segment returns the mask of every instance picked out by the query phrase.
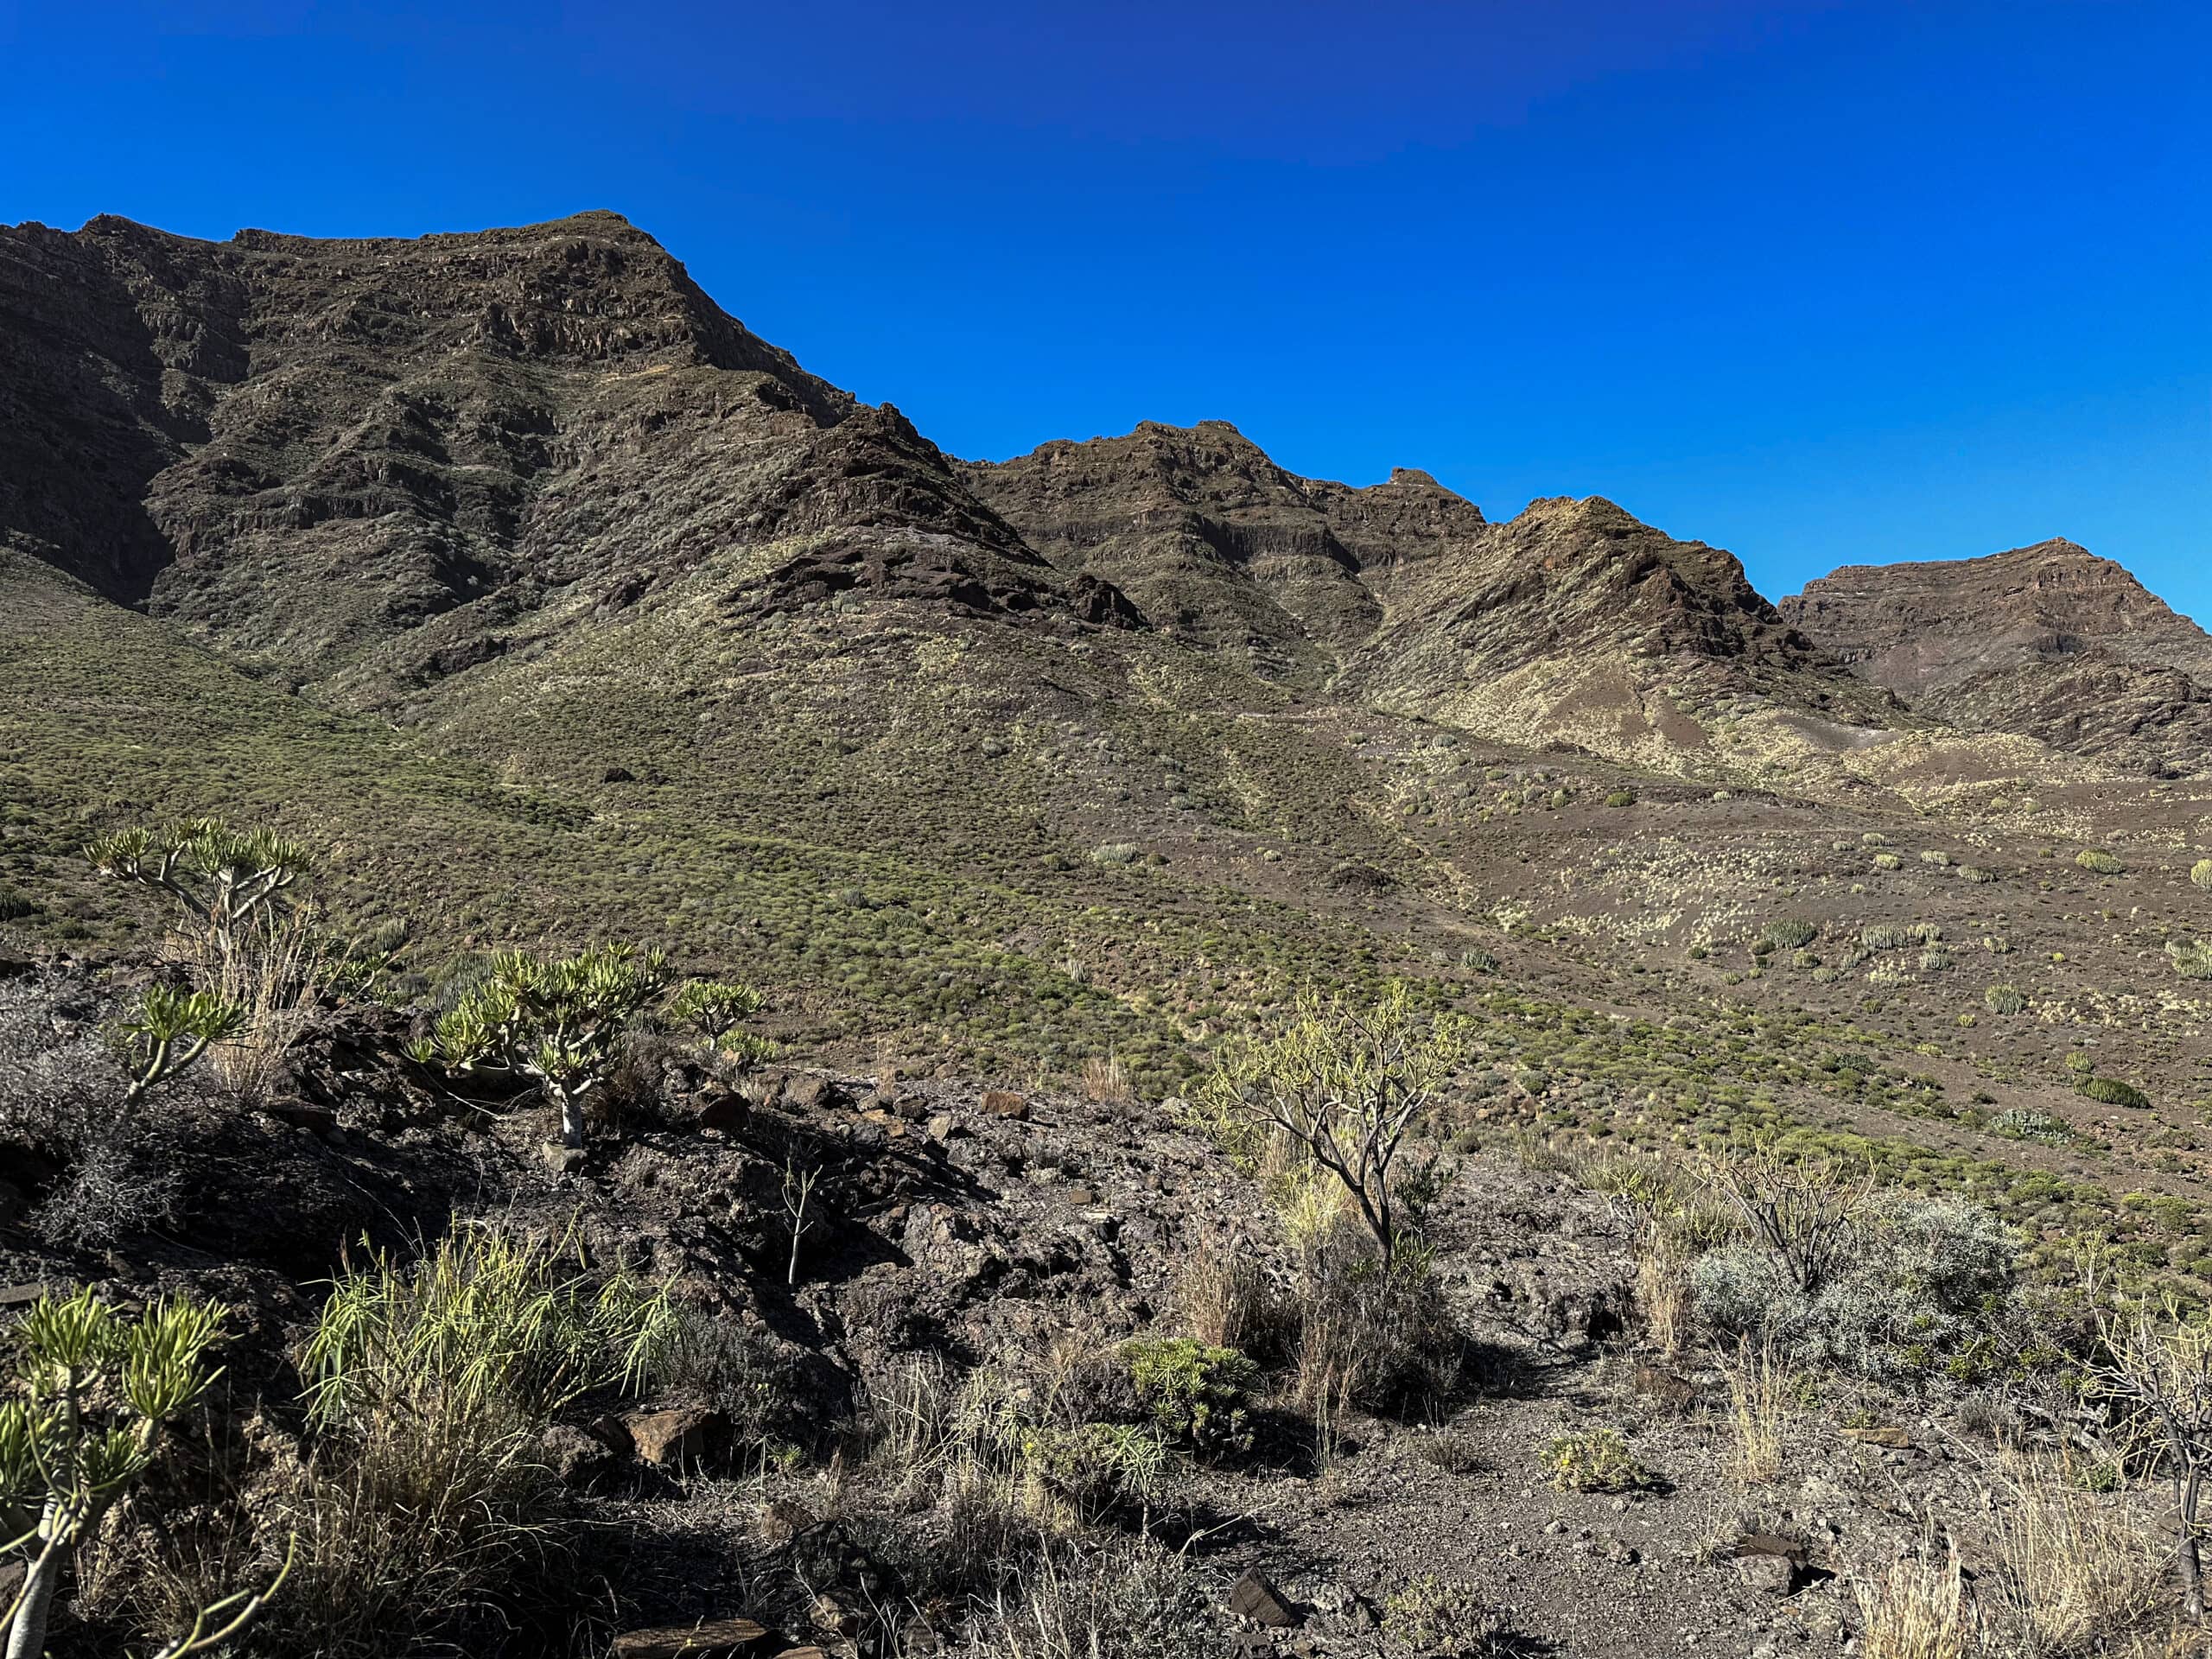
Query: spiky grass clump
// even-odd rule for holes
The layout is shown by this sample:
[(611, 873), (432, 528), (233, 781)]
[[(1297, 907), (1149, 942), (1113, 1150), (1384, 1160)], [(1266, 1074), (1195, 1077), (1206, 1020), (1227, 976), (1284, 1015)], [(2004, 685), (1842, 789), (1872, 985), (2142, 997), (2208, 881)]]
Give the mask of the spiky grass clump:
[(272, 1617), (284, 1630), (309, 1634), (316, 1652), (361, 1656), (563, 1617), (575, 1560), (558, 1483), (537, 1454), (538, 1437), (552, 1412), (587, 1393), (636, 1385), (648, 1372), (673, 1322), (666, 1295), (624, 1273), (595, 1281), (566, 1244), (477, 1228), (447, 1236), (412, 1265), (380, 1255), (339, 1281), (300, 1354), (317, 1451), (289, 1485), (276, 1520), (297, 1538), (298, 1566)]

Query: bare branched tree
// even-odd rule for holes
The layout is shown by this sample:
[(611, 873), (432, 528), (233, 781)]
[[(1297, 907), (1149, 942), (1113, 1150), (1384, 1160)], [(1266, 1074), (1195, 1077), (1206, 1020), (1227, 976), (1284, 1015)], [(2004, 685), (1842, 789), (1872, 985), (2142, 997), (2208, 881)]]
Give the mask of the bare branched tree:
[(1875, 1187), (1872, 1171), (1855, 1173), (1834, 1163), (1792, 1163), (1764, 1154), (1713, 1163), (1708, 1169), (1713, 1184), (1735, 1211), (1755, 1243), (1806, 1296), (1817, 1295), (1847, 1268), (1852, 1257), (1857, 1222)]
[(2139, 1306), (2132, 1314), (2107, 1314), (2100, 1323), (2104, 1360), (2093, 1370), (2103, 1395), (2120, 1409), (2124, 1437), (2133, 1440), (2145, 1459), (2165, 1472), (2173, 1486), (2179, 1542), (2176, 1554), (2187, 1617), (2201, 1624), (2205, 1617), (2200, 1507), (2208, 1471), (2212, 1471), (2212, 1320), (2202, 1312), (2185, 1312), (2170, 1300), (2162, 1306)]

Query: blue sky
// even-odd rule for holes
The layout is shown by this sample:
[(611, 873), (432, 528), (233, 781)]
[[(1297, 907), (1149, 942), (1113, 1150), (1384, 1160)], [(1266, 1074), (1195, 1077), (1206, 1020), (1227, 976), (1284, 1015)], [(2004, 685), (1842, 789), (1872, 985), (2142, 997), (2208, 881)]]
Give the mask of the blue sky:
[(1503, 518), (1536, 495), (1604, 493), (1669, 531), (1732, 548), (1771, 596), (1840, 563), (1969, 556), (2064, 534), (2127, 563), (2180, 608), (2212, 617), (2212, 5), (2192, 3), (1530, 0), (1498, 3), (983, 5), (810, 4), (49, 3), (0, 3), (0, 219), (73, 226), (103, 211), (216, 238), (246, 225), (315, 234), (411, 234), (615, 208), (660, 238), (724, 307), (830, 379), (901, 408), (950, 452), (990, 458), (1160, 420), (1230, 419), (1292, 470), (1362, 483), (1417, 465)]

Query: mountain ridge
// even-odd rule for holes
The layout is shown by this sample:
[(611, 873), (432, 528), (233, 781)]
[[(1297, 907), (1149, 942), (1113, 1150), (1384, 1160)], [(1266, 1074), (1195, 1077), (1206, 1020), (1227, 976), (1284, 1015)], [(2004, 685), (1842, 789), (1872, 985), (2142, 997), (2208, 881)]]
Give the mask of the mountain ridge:
[[(950, 457), (892, 405), (867, 406), (728, 316), (651, 235), (601, 209), (534, 226), (404, 238), (312, 238), (251, 228), (216, 244), (101, 216), (73, 233), (30, 225), (0, 230), (0, 540), (342, 706), (422, 708), (440, 683), (512, 652), (603, 626), (650, 594), (715, 572), (723, 617), (760, 620), (849, 602), (905, 604), (1052, 632), (1149, 633), (1301, 696), (1340, 697), (1529, 745), (1559, 743), (1669, 770), (1762, 769), (1785, 752), (1851, 750), (1935, 721), (2027, 735), (2134, 765), (2177, 721), (2190, 749), (2212, 645), (2184, 663), (2088, 653), (2070, 667), (2129, 679), (2126, 733), (1993, 691), (1957, 719), (1916, 680), (1891, 684), (1816, 594), (1771, 604), (1726, 550), (1665, 535), (1602, 496), (1539, 498), (1502, 523), (1415, 467), (1361, 487), (1292, 474), (1225, 420), (1046, 444), (998, 463)], [(1929, 604), (1929, 632), (1961, 631)]]

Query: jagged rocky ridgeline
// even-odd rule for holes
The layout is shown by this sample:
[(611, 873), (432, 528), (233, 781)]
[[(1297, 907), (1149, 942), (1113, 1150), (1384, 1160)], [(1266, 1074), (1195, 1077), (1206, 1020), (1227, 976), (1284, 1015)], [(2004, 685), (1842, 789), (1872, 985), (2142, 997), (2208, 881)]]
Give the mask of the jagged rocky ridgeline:
[(1670, 537), (1602, 499), (1540, 500), (1502, 524), (1415, 470), (1363, 489), (1293, 475), (1224, 422), (1047, 445), (1002, 464), (950, 459), (892, 406), (867, 407), (726, 315), (651, 237), (608, 212), (543, 225), (412, 239), (321, 240), (251, 230), (213, 244), (103, 216), (73, 233), (28, 224), (0, 232), (0, 543), (344, 703), (420, 709), (439, 683), (521, 647), (587, 638), (680, 592), (732, 626), (861, 597), (1069, 637), (1138, 632), (1297, 689), (1526, 741), (1567, 743), (1637, 763), (1673, 766), (1711, 742), (1716, 720), (1766, 721), (1783, 745), (1847, 750), (1930, 727), (2016, 734), (2139, 769), (2197, 771), (2212, 741), (2203, 690), (2212, 642), (2112, 564), (2061, 542), (1954, 565), (1851, 567), (1775, 607), (1726, 551)]

